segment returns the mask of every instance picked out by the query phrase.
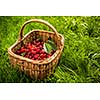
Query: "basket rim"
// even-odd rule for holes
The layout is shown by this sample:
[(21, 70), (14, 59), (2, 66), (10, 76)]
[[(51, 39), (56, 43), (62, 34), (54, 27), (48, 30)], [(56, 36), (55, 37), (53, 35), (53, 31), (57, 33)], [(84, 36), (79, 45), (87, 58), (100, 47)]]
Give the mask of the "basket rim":
[(13, 48), (18, 44), (24, 40), (29, 34), (35, 31), (45, 32), (53, 34), (51, 33), (55, 33), (54, 32), (42, 30), (32, 30), (26, 34), (21, 41), (19, 41), (17, 40), (13, 45), (8, 48), (8, 53), (12, 56), (18, 59), (19, 59), (30, 62), (30, 63), (37, 64), (47, 64), (54, 60), (57, 55), (62, 52), (62, 51), (64, 47), (64, 39), (63, 35), (58, 33), (61, 38), (62, 44), (63, 42), (61, 50), (56, 50), (56, 51), (51, 57), (44, 60), (31, 60), (31, 59), (20, 56), (12, 52), (12, 48)]

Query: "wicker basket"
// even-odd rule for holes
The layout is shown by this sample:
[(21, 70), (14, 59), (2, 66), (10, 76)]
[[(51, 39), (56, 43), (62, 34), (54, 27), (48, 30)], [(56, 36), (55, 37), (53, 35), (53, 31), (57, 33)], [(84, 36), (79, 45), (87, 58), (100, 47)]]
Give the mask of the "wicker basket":
[[(43, 78), (48, 76), (52, 74), (53, 74), (55, 68), (58, 62), (64, 46), (64, 37), (56, 31), (56, 30), (52, 25), (45, 21), (40, 19), (32, 19), (24, 23), (19, 33), (19, 38), (15, 44), (13, 44), (9, 49), (8, 47), (8, 51), (10, 62), (11, 64), (16, 67), (17, 64), (22, 71), (23, 71), (32, 78), (39, 79), (43, 79)], [(27, 43), (32, 41), (34, 36), (41, 36), (44, 42), (47, 42), (49, 37), (50, 38), (53, 39), (57, 47), (57, 50), (56, 51), (51, 57), (41, 61), (32, 60), (19, 55), (15, 54), (16, 50), (22, 46), (23, 45)], [(53, 32), (46, 31), (42, 30), (33, 30), (28, 33), (23, 37), (23, 33), (24, 27), (28, 24), (32, 22), (38, 22), (46, 25), (51, 29), (52, 29)]]

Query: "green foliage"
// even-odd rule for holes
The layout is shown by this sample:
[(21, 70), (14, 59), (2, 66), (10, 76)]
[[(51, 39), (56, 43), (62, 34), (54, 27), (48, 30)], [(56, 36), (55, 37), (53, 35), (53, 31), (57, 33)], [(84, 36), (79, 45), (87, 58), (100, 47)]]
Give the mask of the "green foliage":
[(46, 52), (50, 54), (52, 50), (57, 50), (56, 46), (54, 42), (50, 40), (47, 41), (49, 42), (44, 43), (44, 47), (43, 45), (45, 52)]
[[(39, 82), (44, 83), (49, 82), (58, 83), (56, 82), (63, 83), (67, 82), (70, 83), (75, 83), (80, 82), (78, 83), (87, 82), (85, 83), (94, 82), (100, 82), (100, 17), (96, 16), (91, 17), (89, 16), (80, 17), (74, 16), (28, 16), (16, 16), (18, 17), (12, 16), (1, 16), (0, 19), (0, 82)], [(55, 73), (49, 77), (45, 78), (46, 79), (39, 81), (41, 80), (35, 81), (37, 80), (32, 79), (16, 68), (16, 69), (11, 66), (9, 61), (8, 56), (7, 49), (17, 40), (19, 36), (19, 32), (21, 27), (24, 22), (33, 18), (37, 18), (45, 20), (52, 24), (57, 30), (60, 34), (63, 34), (65, 41), (64, 49), (58, 65), (55, 70)], [(46, 30), (51, 31), (47, 26), (39, 23), (30, 23), (30, 24), (26, 26), (24, 32), (25, 34), (34, 29)]]

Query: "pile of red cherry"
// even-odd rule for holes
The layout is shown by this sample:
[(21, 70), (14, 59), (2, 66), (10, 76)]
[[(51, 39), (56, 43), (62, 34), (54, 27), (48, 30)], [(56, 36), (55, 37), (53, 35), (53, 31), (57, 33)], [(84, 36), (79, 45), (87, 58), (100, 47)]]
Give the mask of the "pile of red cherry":
[(46, 52), (45, 51), (43, 47), (44, 42), (42, 40), (36, 39), (34, 40), (31, 42), (30, 42), (23, 46), (19, 49), (16, 51), (16, 54), (30, 59), (35, 60), (43, 60), (50, 57), (54, 54), (55, 51), (53, 49), (50, 54)]

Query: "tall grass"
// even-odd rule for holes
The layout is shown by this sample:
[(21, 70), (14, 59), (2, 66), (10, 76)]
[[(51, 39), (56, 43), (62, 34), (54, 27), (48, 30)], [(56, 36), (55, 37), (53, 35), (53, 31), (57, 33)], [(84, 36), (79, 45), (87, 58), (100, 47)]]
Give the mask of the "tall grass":
[[(85, 17), (70, 16), (24, 16), (22, 17), (18, 16), (6, 17), (1, 16), (0, 19), (0, 82), (56, 82), (64, 82), (72, 83), (83, 82), (100, 82), (100, 17), (95, 16), (91, 17), (90, 17), (83, 16)], [(17, 68), (15, 69), (11, 66), (9, 62), (7, 50), (18, 38), (18, 34), (21, 27), (23, 23), (27, 20), (31, 19), (32, 18), (36, 18), (43, 19), (47, 21), (53, 25), (57, 30), (59, 33), (64, 35), (65, 43), (64, 49), (58, 65), (55, 70), (55, 73), (49, 77), (48, 77), (43, 80), (37, 80), (32, 79), (26, 75), (22, 72), (20, 72)], [(50, 30), (47, 26), (37, 23), (32, 23), (26, 26), (24, 33), (26, 34), (28, 32), (33, 29), (39, 29)]]

